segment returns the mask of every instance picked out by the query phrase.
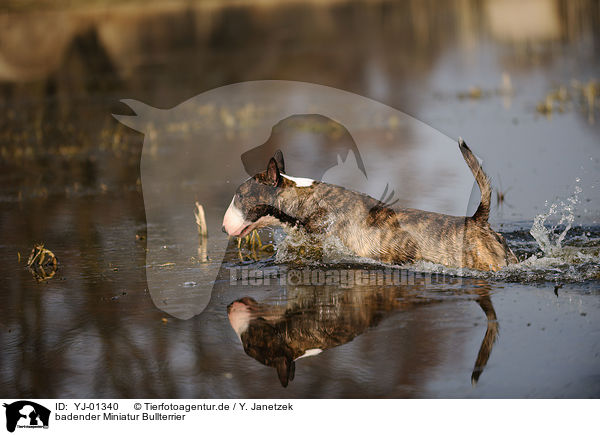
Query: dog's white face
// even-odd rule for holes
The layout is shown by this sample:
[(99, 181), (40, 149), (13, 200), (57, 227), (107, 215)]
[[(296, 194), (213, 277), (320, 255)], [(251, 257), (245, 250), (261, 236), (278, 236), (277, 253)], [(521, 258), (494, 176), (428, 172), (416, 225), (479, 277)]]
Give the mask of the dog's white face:
[(242, 236), (249, 232), (247, 229), (252, 223), (244, 218), (244, 215), (239, 207), (235, 203), (235, 196), (234, 196), (224, 216), (223, 223), (223, 227), (227, 234), (231, 236)]
[(281, 177), (277, 174), (278, 179), (271, 180), (266, 173), (259, 173), (239, 186), (223, 218), (223, 229), (228, 235), (242, 237), (246, 235), (255, 229), (274, 224), (279, 224), (279, 221), (272, 216), (274, 208), (273, 205), (277, 197), (278, 184)]
[[(277, 163), (273, 157), (269, 162), (266, 172), (261, 172), (250, 178), (239, 186), (224, 216), (223, 223), (223, 230), (231, 236), (243, 237), (255, 229), (267, 226), (282, 224), (277, 217), (279, 210), (275, 205), (282, 186), (283, 176), (280, 171)], [(279, 154), (281, 162), (283, 157)]]
[(247, 330), (250, 321), (252, 316), (250, 309), (247, 305), (241, 302), (237, 301), (232, 303), (228, 309), (228, 316), (231, 326), (241, 340), (241, 334)]
[(229, 236), (234, 236), (243, 237), (245, 236), (255, 229), (262, 228), (268, 226), (279, 226), (283, 224), (276, 218), (268, 215), (259, 217), (256, 221), (249, 220), (244, 213), (236, 204), (236, 197), (234, 196), (231, 203), (224, 216), (223, 223), (223, 228)]
[[(299, 222), (287, 206), (285, 211), (280, 208), (285, 201), (289, 202), (290, 198), (297, 198), (292, 192), (296, 189), (310, 188), (315, 182), (313, 179), (293, 177), (286, 175), (280, 171), (280, 166), (284, 168), (283, 155), (278, 150), (274, 157), (270, 159), (266, 171), (257, 174), (247, 180), (239, 186), (223, 218), (223, 230), (230, 236), (244, 237), (255, 229), (271, 226), (295, 226)], [(285, 191), (288, 199), (282, 202), (281, 196)]]

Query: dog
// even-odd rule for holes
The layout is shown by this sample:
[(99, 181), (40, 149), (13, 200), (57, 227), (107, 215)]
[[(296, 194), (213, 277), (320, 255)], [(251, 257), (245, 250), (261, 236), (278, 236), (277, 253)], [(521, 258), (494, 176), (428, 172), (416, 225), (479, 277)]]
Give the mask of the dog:
[(477, 159), (464, 141), (459, 139), (459, 148), (477, 183), (481, 192), (480, 204), (472, 217), (461, 217), (414, 209), (396, 209), (367, 195), (338, 186), (304, 178), (286, 176), (283, 155), (279, 149), (269, 161), (266, 170), (258, 173), (239, 186), (224, 216), (222, 229), (231, 236), (243, 237), (255, 229), (268, 226), (280, 226), (299, 229), (314, 235), (335, 235), (345, 247), (360, 257), (366, 257), (385, 263), (403, 265), (419, 261), (426, 261), (452, 268), (468, 268), (495, 272), (511, 263), (517, 263), (517, 258), (508, 246), (504, 237), (493, 230), (488, 222), (492, 191), (490, 182)]
[[(281, 385), (285, 387), (294, 379), (297, 360), (313, 356), (329, 349), (346, 344), (395, 313), (405, 312), (436, 303), (441, 303), (443, 299), (424, 297), (419, 287), (403, 286), (378, 286), (341, 289), (336, 286), (300, 286), (288, 288), (288, 303), (284, 306), (258, 302), (247, 296), (230, 303), (227, 308), (228, 318), (232, 328), (241, 341), (245, 353), (266, 366), (275, 368)], [(487, 289), (478, 289), (466, 292), (473, 296), (487, 317), (487, 328), (471, 376), (471, 383), (476, 384), (488, 361), (498, 334), (497, 318)], [(436, 342), (435, 337), (424, 337), (421, 323), (407, 326), (409, 336), (417, 340), (411, 344)], [(397, 366), (411, 366), (403, 357), (396, 357)], [(427, 366), (412, 370), (428, 370)], [(435, 351), (435, 345), (427, 351)]]
[(348, 289), (340, 293), (336, 286), (329, 294), (327, 286), (315, 291), (314, 287), (295, 288), (291, 291), (297, 295), (291, 299), (287, 306), (280, 306), (257, 302), (252, 297), (244, 297), (229, 304), (227, 308), (228, 317), (232, 327), (242, 344), (246, 354), (265, 365), (275, 368), (281, 385), (285, 387), (294, 379), (296, 363), (299, 359), (317, 355), (328, 349), (346, 344), (368, 329), (376, 326), (381, 320), (394, 311), (432, 303), (427, 298), (415, 297), (405, 288), (386, 286), (355, 290)]

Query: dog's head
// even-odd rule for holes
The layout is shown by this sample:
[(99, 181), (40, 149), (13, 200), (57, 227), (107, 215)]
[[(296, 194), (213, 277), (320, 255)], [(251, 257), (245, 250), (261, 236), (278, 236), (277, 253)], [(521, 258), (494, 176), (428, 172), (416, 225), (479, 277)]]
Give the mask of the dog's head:
[(281, 209), (282, 193), (291, 191), (297, 187), (307, 187), (313, 180), (285, 176), (285, 165), (282, 152), (278, 149), (275, 154), (269, 161), (266, 170), (258, 173), (240, 185), (237, 189), (223, 220), (223, 230), (231, 236), (244, 236), (255, 229), (271, 225), (296, 224), (294, 217), (288, 215)]
[(291, 380), (293, 380), (295, 371), (294, 352), (287, 342), (284, 336), (275, 326), (265, 319), (268, 313), (268, 308), (262, 306), (250, 297), (245, 297), (232, 303), (227, 307), (228, 317), (231, 325), (242, 343), (245, 353), (261, 363), (276, 368), (281, 385), (285, 388)]

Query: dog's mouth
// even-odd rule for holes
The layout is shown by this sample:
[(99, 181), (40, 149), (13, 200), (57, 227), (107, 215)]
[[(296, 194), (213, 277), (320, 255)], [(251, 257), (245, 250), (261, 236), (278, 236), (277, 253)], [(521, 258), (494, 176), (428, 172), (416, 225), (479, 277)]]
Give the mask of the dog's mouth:
[(250, 225), (245, 226), (239, 234), (238, 237), (244, 237), (250, 233), (253, 229), (253, 224), (248, 224)]
[[(267, 216), (263, 216), (256, 221), (251, 222), (244, 226), (242, 230), (238, 234), (234, 234), (238, 237), (244, 237), (251, 233), (252, 231), (266, 227), (275, 223), (272, 218)], [(244, 222), (245, 225), (248, 222)]]
[(257, 226), (255, 222), (245, 222), (238, 228), (242, 228), (241, 229), (237, 229), (233, 231), (227, 231), (228, 235), (234, 237), (244, 237), (253, 231)]
[(272, 225), (277, 225), (280, 223), (275, 218), (268, 216), (264, 216), (253, 222), (245, 220), (241, 221), (235, 228), (234, 230), (230, 229), (231, 225), (228, 226), (229, 222), (225, 221), (223, 226), (225, 230), (229, 236), (238, 237), (245, 237), (254, 230), (258, 229)]

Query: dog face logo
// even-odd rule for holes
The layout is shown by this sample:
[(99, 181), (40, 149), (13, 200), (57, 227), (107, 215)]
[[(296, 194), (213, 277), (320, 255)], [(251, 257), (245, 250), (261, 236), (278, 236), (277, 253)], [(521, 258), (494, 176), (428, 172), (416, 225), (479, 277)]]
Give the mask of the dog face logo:
[[(158, 308), (179, 319), (187, 319), (201, 313), (209, 303), (214, 285), (223, 269), (222, 261), (231, 242), (222, 229), (240, 236), (254, 220), (251, 209), (257, 212), (273, 206), (267, 199), (274, 190), (292, 183), (309, 189), (313, 179), (319, 183), (326, 174), (329, 182), (343, 186), (346, 181), (337, 177), (348, 168), (357, 173), (348, 187), (379, 198), (387, 191), (402, 199), (399, 206), (433, 210), (449, 214), (464, 215), (474, 182), (451, 139), (408, 115), (375, 101), (337, 89), (308, 83), (284, 81), (255, 81), (229, 85), (203, 93), (171, 109), (160, 110), (132, 100), (123, 100), (136, 115), (113, 115), (123, 124), (144, 133), (140, 170), (147, 228), (146, 278), (150, 295)], [(195, 202), (203, 207), (205, 222), (204, 234), (208, 233), (207, 251), (200, 253), (198, 227), (194, 218)], [(238, 188), (249, 176), (254, 178), (243, 187), (250, 193), (264, 196), (265, 202), (245, 209), (244, 191), (240, 199)], [(265, 171), (272, 156), (279, 172), (278, 184), (269, 186), (266, 180), (254, 176)], [(287, 160), (281, 165), (274, 154), (280, 149)], [(452, 182), (440, 182), (440, 177), (452, 178)], [(270, 218), (264, 218), (258, 225), (267, 225)], [(427, 180), (427, 190), (418, 191), (425, 184), (420, 180)], [(291, 225), (305, 224), (291, 219)], [(225, 222), (223, 218), (229, 208), (230, 212)], [(281, 215), (279, 221), (292, 218)], [(195, 286), (184, 285), (193, 281)]]
[(24, 400), (2, 405), (6, 408), (6, 427), (9, 432), (14, 432), (16, 428), (35, 428), (39, 427), (48, 428), (51, 411), (43, 406), (31, 401)]
[[(344, 157), (350, 153), (356, 157), (356, 167), (367, 177), (366, 169), (358, 148), (351, 134), (342, 124), (326, 116), (315, 114), (301, 114), (291, 116), (280, 121), (272, 128), (270, 135), (266, 142), (242, 154), (241, 159), (246, 172), (250, 177), (264, 169), (264, 163), (279, 150), (288, 158), (289, 163), (288, 172), (293, 173), (302, 173), (305, 177), (316, 180), (321, 180), (326, 172), (339, 162), (340, 156)], [(310, 165), (305, 165), (301, 163), (308, 149), (318, 150), (319, 158)], [(280, 170), (285, 173), (285, 168), (280, 165)]]

